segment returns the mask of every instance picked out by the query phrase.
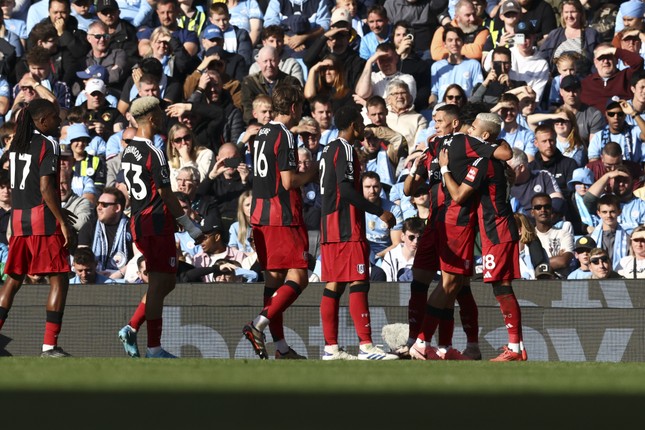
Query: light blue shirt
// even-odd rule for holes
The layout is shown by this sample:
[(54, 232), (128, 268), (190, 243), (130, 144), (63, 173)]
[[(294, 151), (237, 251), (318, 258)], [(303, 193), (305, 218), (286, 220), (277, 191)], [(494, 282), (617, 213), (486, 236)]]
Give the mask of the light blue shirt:
[[(122, 151), (121, 140), (124, 130), (122, 130), (109, 137), (107, 142), (105, 151), (106, 159), (109, 159), (121, 153)], [(159, 134), (155, 134), (153, 138), (153, 143), (155, 147), (165, 152), (165, 143), (163, 139)]]
[(154, 11), (147, 0), (116, 0), (120, 10), (120, 18), (130, 22), (133, 26), (138, 27), (151, 24), (151, 18)]
[(365, 170), (374, 172), (378, 174), (380, 178), (381, 183), (392, 186), (395, 182), (394, 170), (388, 158), (386, 150), (379, 150), (376, 158), (368, 160), (366, 164)]
[(627, 234), (631, 235), (634, 228), (645, 223), (645, 201), (638, 198), (633, 198), (631, 201), (621, 204), (621, 213), (618, 217), (618, 221), (621, 227), (625, 230)]
[(258, 19), (263, 20), (264, 16), (256, 0), (240, 0), (237, 5), (229, 9), (229, 12), (231, 16), (230, 20), (230, 24), (246, 30), (249, 34), (251, 30), (249, 19)]
[(528, 155), (535, 156), (537, 149), (535, 145), (535, 136), (532, 131), (521, 126), (518, 126), (517, 132), (510, 134), (502, 130), (497, 138), (506, 140), (512, 148), (517, 148), (522, 150)]
[(4, 21), (6, 28), (10, 31), (18, 35), (22, 39), (27, 39), (29, 34), (26, 29), (26, 24), (24, 20), (13, 18), (5, 18)]
[[(324, 0), (292, 0), (293, 5), (303, 4), (307, 1), (319, 1), (317, 11), (308, 18), (311, 24), (312, 30), (314, 30), (319, 27), (322, 27), (325, 31), (329, 29), (331, 17), (331, 13), (329, 3)], [(282, 20), (287, 17), (281, 13), (279, 0), (270, 0), (264, 18), (264, 28), (271, 25), (280, 25)]]
[(251, 227), (247, 231), (247, 236), (244, 244), (240, 243), (238, 238), (239, 230), (239, 223), (237, 221), (230, 225), (229, 232), (229, 236), (228, 247), (234, 247), (243, 252), (253, 252), (253, 249), (250, 244), (249, 240), (248, 240), (251, 234)]
[[(377, 264), (383, 259), (376, 260), (375, 255), (385, 249), (392, 244), (390, 236), (390, 230), (387, 225), (377, 216), (373, 214), (366, 213), (366, 237), (370, 245), (370, 262)], [(396, 220), (396, 223), (392, 230), (402, 230), (402, 225), (404, 220), (401, 208), (389, 200), (381, 198), (381, 205), (383, 209), (392, 212)]]
[(74, 174), (71, 185), (72, 191), (77, 195), (81, 197), (85, 194), (93, 194), (98, 196), (98, 192), (95, 187), (94, 182), (90, 177), (86, 176), (78, 176)]
[(645, 161), (645, 151), (643, 147), (643, 143), (640, 138), (640, 128), (633, 126), (626, 125), (631, 128), (630, 132), (631, 136), (631, 147), (630, 147), (624, 133), (614, 134), (610, 132), (609, 133), (609, 139), (603, 143), (603, 134), (609, 132), (609, 125), (604, 127), (606, 128), (595, 134), (589, 144), (588, 151), (588, 159), (600, 158), (601, 152), (604, 146), (610, 141), (618, 143), (621, 146), (624, 160), (630, 160), (639, 163)]
[(575, 161), (579, 167), (584, 167), (582, 163), (584, 158), (584, 148), (579, 147), (575, 147), (571, 150), (569, 150), (569, 142), (556, 141), (556, 146), (562, 153), (565, 157), (571, 158)]
[(42, 0), (36, 3), (35, 3), (30, 6), (27, 15), (26, 26), (26, 30), (27, 34), (31, 33), (32, 28), (44, 19), (48, 17), (49, 2), (46, 0)]
[(431, 70), (431, 93), (436, 96), (438, 100), (443, 100), (444, 94), (448, 86), (452, 84), (457, 84), (461, 86), (466, 93), (467, 97), (471, 96), (474, 87), (479, 83), (483, 82), (483, 75), (480, 63), (477, 60), (465, 59), (459, 64), (454, 65), (449, 63), (446, 59), (433, 63)]
[(404, 182), (398, 182), (394, 184), (390, 191), (389, 200), (393, 202), (400, 200), (399, 206), (400, 206), (404, 220), (409, 218), (418, 216), (418, 212), (416, 208), (412, 204), (410, 196), (406, 196), (403, 192)]
[(335, 126), (330, 129), (322, 132), (320, 139), (320, 145), (322, 146), (326, 146), (332, 141), (338, 138), (338, 135), (339, 131)]
[(91, 4), (89, 11), (89, 18), (86, 18), (80, 15), (75, 11), (70, 4), (70, 9), (71, 15), (77, 19), (78, 23), (78, 29), (87, 32), (89, 24), (93, 22), (98, 20), (95, 9), (94, 5)]
[[(94, 284), (108, 284), (125, 283), (125, 279), (112, 279), (96, 272), (96, 276)], [(70, 278), (69, 284), (82, 284), (82, 283), (78, 274), (76, 274), (71, 280)]]
[(583, 270), (579, 268), (567, 275), (567, 279), (577, 280), (590, 279), (591, 279), (592, 275), (591, 271), (583, 271)]
[[(366, 60), (370, 58), (376, 51), (377, 46), (381, 43), (391, 41), (389, 36), (383, 40), (379, 41), (377, 36), (374, 32), (369, 32), (362, 37), (360, 42), (359, 53), (360, 57)], [(391, 25), (388, 25), (387, 30), (387, 34), (390, 35), (391, 33)]]

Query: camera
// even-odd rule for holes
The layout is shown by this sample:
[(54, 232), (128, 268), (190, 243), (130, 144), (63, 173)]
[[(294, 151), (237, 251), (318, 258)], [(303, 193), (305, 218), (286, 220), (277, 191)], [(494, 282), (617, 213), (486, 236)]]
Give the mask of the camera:
[(411, 33), (409, 33), (404, 36), (404, 39), (409, 39), (410, 41), (414, 41), (414, 35)]

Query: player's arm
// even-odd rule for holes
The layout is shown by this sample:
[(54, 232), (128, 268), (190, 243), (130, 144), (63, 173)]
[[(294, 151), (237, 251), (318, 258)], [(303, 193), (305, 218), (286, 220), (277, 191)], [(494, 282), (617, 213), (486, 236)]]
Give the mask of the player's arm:
[(55, 175), (46, 175), (44, 176), (40, 176), (40, 191), (45, 203), (51, 212), (60, 224), (62, 232), (65, 238), (64, 247), (68, 249), (74, 249), (76, 239), (74, 231), (67, 218), (63, 213), (60, 201), (60, 194)]
[(425, 182), (425, 178), (420, 174), (426, 170), (419, 167), (423, 166), (428, 156), (426, 152), (423, 152), (415, 159), (410, 169), (409, 175), (406, 178), (404, 182), (403, 192), (408, 197), (413, 195), (419, 185)]
[(203, 234), (200, 230), (184, 212), (177, 198), (173, 192), (170, 186), (159, 188), (158, 192), (164, 203), (179, 225), (183, 227), (195, 241), (197, 245), (204, 239)]
[(506, 161), (510, 160), (513, 156), (513, 152), (511, 147), (505, 140), (501, 139), (497, 141), (498, 146), (493, 153), (493, 158), (502, 161)]
[(369, 201), (355, 189), (352, 184), (346, 181), (343, 181), (338, 185), (341, 198), (347, 201), (358, 209), (377, 216), (391, 228), (395, 225), (396, 221), (394, 215), (390, 212), (385, 210), (381, 207), (374, 204)]
[(444, 183), (452, 198), (457, 204), (462, 204), (474, 193), (475, 189), (466, 183), (458, 184), (454, 179), (448, 167), (449, 158), (447, 149), (445, 148), (441, 150), (439, 157), (439, 164), (441, 167), (441, 172)]
[(280, 171), (281, 180), (283, 187), (287, 190), (297, 189), (301, 187), (310, 182), (314, 181), (317, 176), (318, 172), (318, 167), (316, 162), (305, 172), (299, 173), (295, 170), (286, 170)]

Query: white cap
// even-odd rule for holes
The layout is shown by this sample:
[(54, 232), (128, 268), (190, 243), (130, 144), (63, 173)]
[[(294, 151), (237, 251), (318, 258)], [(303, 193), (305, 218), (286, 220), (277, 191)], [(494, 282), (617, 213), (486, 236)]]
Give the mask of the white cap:
[(331, 18), (330, 25), (333, 25), (339, 22), (344, 21), (350, 24), (351, 24), (351, 18), (348, 10), (343, 8), (336, 8), (333, 12)]
[(101, 79), (91, 79), (89, 80), (88, 80), (85, 87), (85, 91), (87, 94), (91, 94), (96, 91), (98, 91), (105, 95), (106, 91), (106, 86), (105, 82)]

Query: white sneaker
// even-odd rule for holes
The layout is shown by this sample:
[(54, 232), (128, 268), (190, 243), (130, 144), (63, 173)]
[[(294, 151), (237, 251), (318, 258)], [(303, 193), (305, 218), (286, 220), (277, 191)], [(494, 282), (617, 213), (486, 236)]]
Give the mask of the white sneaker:
[(359, 350), (358, 359), (361, 360), (395, 360), (399, 359), (398, 355), (387, 353), (380, 348), (372, 344), (365, 344), (360, 346)]
[(322, 356), (322, 360), (359, 360), (355, 355), (351, 355), (341, 348), (338, 347), (334, 348), (328, 348), (326, 347), (324, 352)]

